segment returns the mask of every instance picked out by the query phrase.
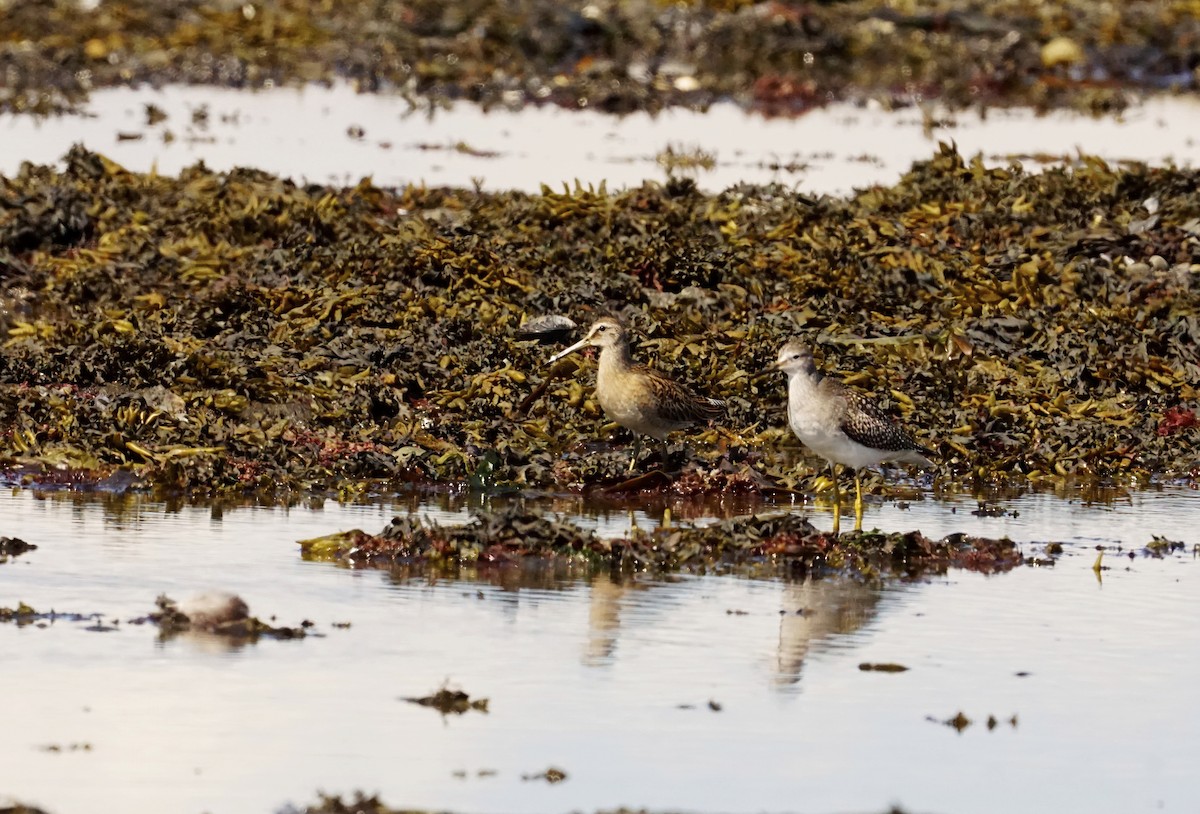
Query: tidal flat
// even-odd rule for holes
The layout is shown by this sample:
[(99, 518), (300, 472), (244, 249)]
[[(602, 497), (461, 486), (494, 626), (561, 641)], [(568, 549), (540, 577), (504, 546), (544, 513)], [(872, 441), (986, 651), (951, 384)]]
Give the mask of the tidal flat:
[[(1200, 202), (1195, 100), (1197, 15), (1189, 3), (798, 3), (746, 0), (591, 2), (21, 2), (0, 2), (0, 649), (12, 679), (0, 752), (0, 809), (16, 812), (481, 812), (1188, 811), (1200, 807), (1195, 778), (1197, 696), (1179, 689), (1197, 667)], [(937, 465), (869, 473), (863, 530), (839, 534), (825, 461), (804, 449), (787, 425), (784, 377), (769, 368), (786, 340), (811, 344), (818, 365), (906, 425)], [(634, 438), (600, 408), (590, 355), (547, 361), (580, 336), (530, 333), (529, 324), (586, 326), (602, 313), (622, 317), (635, 337), (634, 358), (726, 405), (723, 415), (629, 461)]]

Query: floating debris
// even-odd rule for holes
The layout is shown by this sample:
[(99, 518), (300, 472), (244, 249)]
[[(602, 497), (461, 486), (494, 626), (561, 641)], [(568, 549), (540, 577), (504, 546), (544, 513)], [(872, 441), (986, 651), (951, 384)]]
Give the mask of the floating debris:
[(959, 711), (956, 715), (948, 719), (941, 721), (941, 723), (952, 728), (961, 733), (973, 723), (971, 719), (966, 716), (963, 712)]
[(869, 663), (865, 662), (858, 665), (859, 671), (867, 671), (892, 673), (907, 672), (910, 668), (897, 663)]
[[(971, 726), (975, 722), (960, 711), (956, 715), (948, 719), (940, 720), (932, 716), (927, 716), (926, 720), (950, 727), (961, 733)], [(991, 732), (1002, 722), (993, 715), (989, 714), (985, 722), (986, 729)], [(1004, 720), (1013, 729), (1017, 728), (1019, 717), (1015, 714)]]
[(402, 699), (407, 702), (436, 709), (443, 715), (453, 714), (460, 715), (472, 710), (488, 713), (489, 709), (489, 700), (485, 698), (471, 699), (466, 692), (459, 690), (451, 690), (444, 686), (432, 695), (421, 697), (406, 697)]
[(522, 780), (526, 781), (543, 780), (551, 784), (556, 784), (562, 782), (567, 779), (567, 773), (559, 768), (551, 767), (544, 771), (532, 774), (526, 774), (522, 775)]
[(1172, 540), (1157, 535), (1153, 535), (1152, 541), (1146, 544), (1145, 549), (1148, 555), (1158, 558), (1174, 553), (1186, 551), (1187, 545), (1185, 542)]
[[(38, 747), (40, 751), (51, 753), (80, 752), (88, 752), (92, 751), (92, 744), (85, 742), (80, 743), (59, 744), (48, 744)], [(7, 808), (0, 808), (0, 814), (11, 814), (12, 809)]]
[(1003, 517), (1008, 516), (1015, 517), (1019, 516), (1019, 511), (1011, 511), (1003, 506), (998, 504), (990, 504), (984, 501), (979, 501), (976, 509), (972, 510), (970, 513), (975, 516), (982, 517)]
[(4, 563), (10, 558), (14, 558), (29, 551), (36, 550), (38, 546), (27, 542), (19, 538), (0, 536), (0, 563)]

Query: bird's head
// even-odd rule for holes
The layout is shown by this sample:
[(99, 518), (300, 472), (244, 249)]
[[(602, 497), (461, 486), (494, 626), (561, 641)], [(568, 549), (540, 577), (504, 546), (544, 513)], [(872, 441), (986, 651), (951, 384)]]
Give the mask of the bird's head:
[(808, 346), (798, 340), (792, 340), (787, 342), (780, 348), (777, 359), (770, 367), (774, 370), (781, 371), (790, 376), (800, 373), (812, 373), (815, 369), (815, 364), (811, 351)]
[(619, 321), (612, 317), (601, 317), (592, 323), (583, 339), (553, 356), (548, 362), (552, 363), (576, 351), (586, 347), (597, 347), (603, 349), (616, 346), (625, 340), (626, 336), (625, 329)]

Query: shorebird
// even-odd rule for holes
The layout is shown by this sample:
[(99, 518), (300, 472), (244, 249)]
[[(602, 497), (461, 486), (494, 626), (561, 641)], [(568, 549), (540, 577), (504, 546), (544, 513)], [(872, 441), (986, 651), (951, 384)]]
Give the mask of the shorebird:
[(724, 413), (725, 401), (699, 396), (686, 387), (634, 361), (632, 357), (628, 330), (614, 317), (601, 317), (592, 324), (583, 339), (551, 357), (548, 364), (586, 347), (600, 348), (596, 388), (597, 399), (609, 419), (634, 432), (635, 444), (628, 471), (633, 472), (641, 446), (641, 436), (645, 434), (662, 442), (664, 465), (666, 460), (668, 434), (694, 424), (715, 419)]
[(788, 375), (788, 421), (791, 429), (806, 447), (829, 462), (833, 481), (835, 508), (833, 533), (838, 533), (840, 525), (840, 494), (837, 483), (839, 464), (854, 469), (856, 486), (856, 530), (861, 530), (863, 510), (860, 469), (893, 461), (924, 467), (934, 466), (928, 456), (935, 453), (916, 442), (908, 432), (890, 419), (867, 397), (824, 375), (817, 370), (809, 347), (794, 339), (784, 344), (773, 367)]

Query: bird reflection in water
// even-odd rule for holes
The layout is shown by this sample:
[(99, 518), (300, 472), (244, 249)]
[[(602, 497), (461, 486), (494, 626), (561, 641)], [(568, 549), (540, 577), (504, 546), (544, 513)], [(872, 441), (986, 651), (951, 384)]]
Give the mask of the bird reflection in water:
[(836, 647), (839, 639), (863, 628), (876, 614), (876, 607), (883, 594), (881, 588), (848, 578), (833, 577), (820, 579), (810, 577), (785, 583), (782, 598), (776, 671), (773, 682), (779, 688), (799, 682), (805, 661), (810, 654)]

